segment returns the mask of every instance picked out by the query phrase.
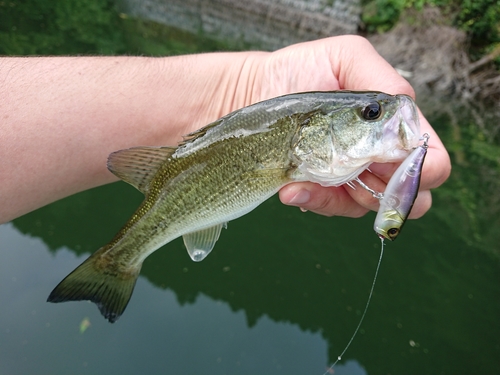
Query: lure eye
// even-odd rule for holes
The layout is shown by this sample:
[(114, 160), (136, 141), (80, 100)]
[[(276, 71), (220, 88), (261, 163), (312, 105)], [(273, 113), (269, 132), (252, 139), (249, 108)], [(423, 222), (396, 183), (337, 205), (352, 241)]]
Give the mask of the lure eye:
[(399, 233), (399, 229), (397, 228), (390, 228), (387, 232), (388, 235), (391, 240), (393, 240), (397, 237)]
[(381, 115), (382, 113), (382, 109), (379, 103), (377, 102), (372, 102), (362, 109), (361, 112), (362, 115), (365, 120), (374, 120), (378, 119)]

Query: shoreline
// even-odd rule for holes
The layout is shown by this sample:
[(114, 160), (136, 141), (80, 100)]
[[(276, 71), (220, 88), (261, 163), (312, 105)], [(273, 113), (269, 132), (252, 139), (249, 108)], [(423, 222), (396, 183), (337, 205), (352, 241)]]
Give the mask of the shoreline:
[(355, 34), (365, 36), (383, 57), (401, 73), (415, 88), (416, 92), (444, 96), (475, 106), (477, 101), (488, 107), (494, 107), (500, 118), (500, 71), (495, 68), (493, 61), (500, 53), (500, 45), (490, 54), (473, 63), (468, 53), (469, 43), (466, 33), (450, 25), (451, 20), (443, 15), (438, 8), (426, 7), (420, 11), (408, 10), (401, 15), (397, 24), (391, 30), (381, 33), (364, 33), (360, 30), (362, 7), (361, 0), (250, 0), (246, 3), (236, 3), (226, 0), (214, 0), (209, 8), (203, 0), (172, 0), (167, 5), (160, 0), (121, 0), (119, 7), (122, 14), (204, 37), (226, 45), (231, 49), (252, 49), (275, 50), (290, 44), (336, 35)]

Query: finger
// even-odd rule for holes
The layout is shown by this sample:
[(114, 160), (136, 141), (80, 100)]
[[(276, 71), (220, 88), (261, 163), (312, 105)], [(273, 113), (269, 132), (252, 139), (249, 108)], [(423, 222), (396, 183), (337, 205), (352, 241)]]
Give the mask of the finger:
[(430, 190), (422, 190), (421, 192), (420, 190), (413, 206), (410, 214), (408, 218), (411, 219), (417, 219), (421, 217), (431, 208), (432, 202), (432, 195)]
[[(354, 182), (356, 189), (351, 189), (346, 186), (346, 191), (355, 202), (359, 205), (367, 210), (378, 211), (379, 207), (379, 202), (378, 198), (376, 198), (368, 191), (362, 187), (356, 182)], [(365, 170), (359, 177), (362, 182), (372, 189), (377, 192), (384, 193), (386, 186), (386, 182), (382, 180), (377, 176)]]
[(368, 210), (356, 203), (346, 191), (345, 187), (323, 187), (318, 184), (307, 182), (299, 182), (290, 184), (281, 189), (279, 193), (280, 200), (285, 204), (300, 207), (303, 209), (327, 216), (343, 216), (356, 218), (362, 216), (368, 212)]
[(415, 94), (413, 89), (409, 83), (379, 54), (367, 39), (359, 36), (344, 36), (330, 39), (330, 44), (329, 53), (334, 74), (338, 77), (341, 89), (384, 91), (389, 94), (405, 94), (415, 98)]

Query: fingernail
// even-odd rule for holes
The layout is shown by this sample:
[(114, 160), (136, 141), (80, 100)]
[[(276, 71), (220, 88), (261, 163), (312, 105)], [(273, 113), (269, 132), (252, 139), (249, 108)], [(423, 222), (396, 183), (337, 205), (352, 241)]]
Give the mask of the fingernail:
[(309, 202), (310, 198), (310, 192), (307, 190), (301, 189), (290, 199), (289, 204), (294, 205), (301, 205), (306, 203)]

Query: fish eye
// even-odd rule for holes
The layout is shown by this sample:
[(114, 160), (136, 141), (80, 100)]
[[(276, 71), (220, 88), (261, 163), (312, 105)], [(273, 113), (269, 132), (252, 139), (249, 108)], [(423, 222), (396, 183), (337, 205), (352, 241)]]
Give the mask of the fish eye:
[(376, 101), (369, 104), (361, 110), (362, 117), (366, 120), (374, 120), (378, 119), (381, 115), (382, 114), (382, 110), (381, 105), (377, 102)]
[(393, 240), (397, 237), (399, 233), (399, 229), (397, 228), (390, 228), (387, 232), (387, 233), (391, 240)]

